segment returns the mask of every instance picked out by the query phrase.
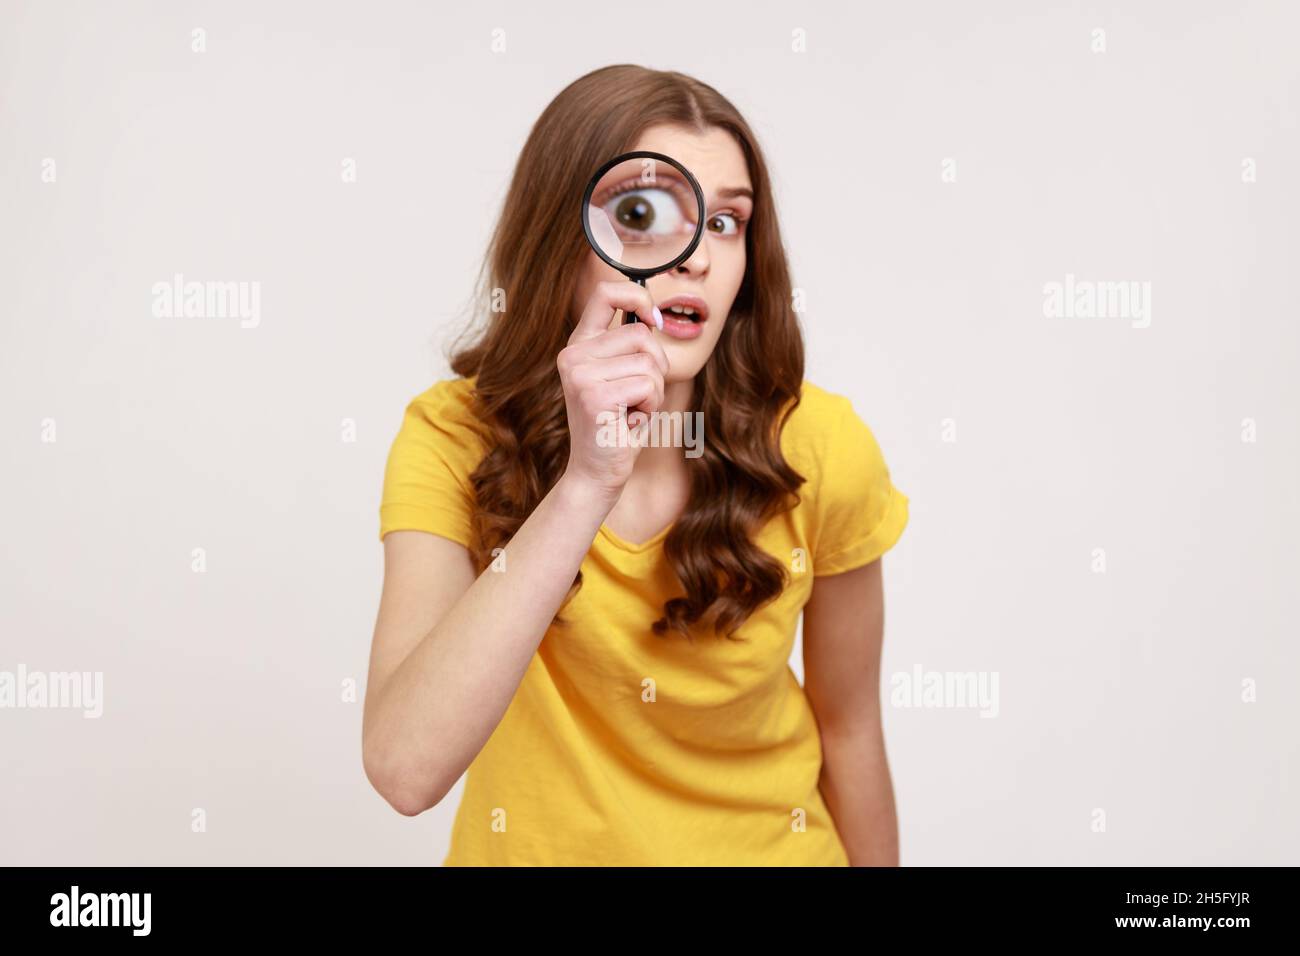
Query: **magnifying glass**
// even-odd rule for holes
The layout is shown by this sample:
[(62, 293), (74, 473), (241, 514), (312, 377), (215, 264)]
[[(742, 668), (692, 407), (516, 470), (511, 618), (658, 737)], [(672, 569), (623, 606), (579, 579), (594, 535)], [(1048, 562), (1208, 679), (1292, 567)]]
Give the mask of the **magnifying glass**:
[[(601, 259), (644, 288), (646, 279), (675, 267), (692, 256), (702, 237), (706, 218), (703, 191), (694, 176), (679, 162), (661, 153), (635, 150), (612, 158), (594, 173), (586, 189), (582, 204), (583, 229), (590, 244)], [(638, 321), (636, 313), (624, 313), (624, 325)]]

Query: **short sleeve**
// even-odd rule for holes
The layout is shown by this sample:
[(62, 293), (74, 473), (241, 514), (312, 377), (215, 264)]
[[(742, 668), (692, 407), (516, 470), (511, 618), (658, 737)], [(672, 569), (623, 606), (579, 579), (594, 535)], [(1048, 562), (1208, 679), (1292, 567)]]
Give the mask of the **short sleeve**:
[(472, 537), (473, 493), (469, 478), (483, 450), (475, 430), (466, 419), (469, 413), (464, 380), (440, 383), (409, 403), (387, 457), (380, 508), (380, 538), (394, 530), (417, 530), (432, 533), (470, 547)]
[(908, 519), (908, 498), (894, 486), (881, 450), (871, 431), (858, 415), (847, 398), (840, 398), (841, 407), (824, 447), (816, 507), (818, 525), (813, 558), (813, 572), (817, 575), (837, 574), (876, 561), (899, 540)]

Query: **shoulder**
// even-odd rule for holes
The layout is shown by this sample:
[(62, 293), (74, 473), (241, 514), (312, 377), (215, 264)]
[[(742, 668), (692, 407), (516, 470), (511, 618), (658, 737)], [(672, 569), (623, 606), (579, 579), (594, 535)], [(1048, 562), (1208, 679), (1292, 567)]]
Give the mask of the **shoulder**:
[(848, 398), (805, 381), (799, 403), (791, 413), (782, 434), (782, 450), (791, 466), (808, 480), (806, 497), (801, 489), (801, 502), (809, 516), (809, 531), (816, 575), (837, 574), (877, 559), (898, 540), (908, 519), (908, 497), (894, 486), (888, 465), (876, 438)]
[(476, 410), (473, 379), (458, 378), (439, 381), (408, 401), (400, 427), (392, 442), (386, 464), (381, 505), (381, 538), (391, 530), (421, 530), (441, 535), (468, 546), (471, 539), (472, 494), (470, 477), (485, 451), (484, 428)]
[(405, 409), (405, 425), (415, 429), (436, 432), (452, 444), (467, 450), (481, 450), (485, 429), (476, 402), (473, 378), (453, 378), (436, 382), (427, 389), (410, 399)]
[(855, 446), (862, 446), (864, 435), (874, 444), (870, 430), (857, 414), (850, 400), (845, 396), (825, 389), (809, 381), (803, 381), (799, 401), (790, 413), (781, 434), (781, 448), (791, 466), (811, 480), (829, 466), (833, 465)]
[(470, 378), (452, 378), (436, 382), (427, 389), (412, 398), (407, 405), (408, 412), (413, 411), (431, 420), (443, 419), (452, 422), (472, 425), (477, 421), (474, 409), (474, 380)]
[(389, 468), (425, 465), (432, 459), (439, 459), (450, 466), (461, 476), (467, 475), (476, 465), (486, 449), (486, 429), (479, 413), (475, 397), (474, 378), (453, 378), (439, 381), (410, 399), (405, 409), (401, 425), (391, 448)]

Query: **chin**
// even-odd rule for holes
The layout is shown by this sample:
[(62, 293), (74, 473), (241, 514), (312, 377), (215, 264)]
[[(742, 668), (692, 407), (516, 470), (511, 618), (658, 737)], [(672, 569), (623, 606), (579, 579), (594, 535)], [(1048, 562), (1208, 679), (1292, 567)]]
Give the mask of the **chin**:
[(689, 381), (699, 374), (699, 369), (703, 368), (714, 350), (714, 342), (676, 342), (671, 339), (660, 339), (663, 343), (663, 351), (668, 357), (668, 375), (664, 377), (664, 382), (675, 381)]

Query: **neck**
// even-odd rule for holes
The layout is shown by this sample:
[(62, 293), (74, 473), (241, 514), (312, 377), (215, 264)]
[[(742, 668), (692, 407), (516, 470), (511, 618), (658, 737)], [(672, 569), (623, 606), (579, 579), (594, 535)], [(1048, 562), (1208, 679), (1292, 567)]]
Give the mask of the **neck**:
[(693, 397), (695, 381), (693, 378), (683, 381), (676, 381), (665, 384), (663, 405), (659, 411), (670, 412), (678, 411), (685, 412), (689, 410)]

